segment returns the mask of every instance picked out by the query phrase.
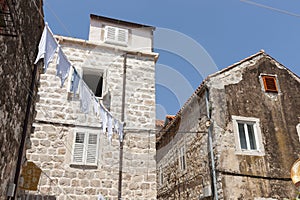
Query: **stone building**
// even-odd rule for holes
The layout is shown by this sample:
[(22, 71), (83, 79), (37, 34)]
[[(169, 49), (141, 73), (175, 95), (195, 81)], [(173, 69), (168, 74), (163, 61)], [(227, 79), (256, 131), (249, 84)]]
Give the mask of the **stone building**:
[[(47, 195), (48, 198), (61, 200), (74, 199), (82, 200), (87, 199), (96, 199), (102, 197), (110, 199), (156, 199), (155, 122), (155, 65), (158, 55), (152, 48), (154, 27), (99, 16), (91, 15), (89, 41), (67, 37), (55, 36), (66, 56), (95, 95), (110, 111), (115, 118), (125, 122), (123, 143), (119, 143), (119, 137), (114, 134), (110, 145), (107, 135), (102, 130), (102, 119), (91, 113), (85, 114), (80, 111), (80, 102), (78, 98), (78, 92), (75, 94), (71, 93), (73, 70), (61, 89), (60, 81), (56, 74), (55, 57), (53, 63), (49, 65), (46, 73), (41, 76), (39, 91), (40, 98), (37, 105), (37, 114), (34, 125), (35, 130), (32, 136), (32, 148), (26, 152), (29, 159), (42, 169), (42, 174), (37, 191), (27, 195)], [(77, 151), (75, 146), (82, 145), (82, 151)]]
[(35, 57), (37, 53), (38, 44), (44, 25), (43, 20), (42, 1), (30, 1), (0, 0), (0, 47), (1, 51), (0, 58), (0, 145), (0, 199), (8, 199), (8, 196), (14, 196), (19, 178), (20, 170), (24, 161), (24, 153), (23, 149), (28, 147), (27, 142), (29, 138), (34, 114), (34, 106), (36, 99), (37, 84), (39, 75), (37, 68), (34, 64)]
[(300, 140), (300, 117), (300, 80), (298, 76), (267, 54), (261, 51), (216, 73), (211, 75), (206, 78), (177, 114), (175, 118), (162, 129), (157, 136), (156, 146), (157, 150), (157, 199), (272, 199), (295, 198), (297, 191), (290, 178), (290, 170), (293, 163), (299, 158)]

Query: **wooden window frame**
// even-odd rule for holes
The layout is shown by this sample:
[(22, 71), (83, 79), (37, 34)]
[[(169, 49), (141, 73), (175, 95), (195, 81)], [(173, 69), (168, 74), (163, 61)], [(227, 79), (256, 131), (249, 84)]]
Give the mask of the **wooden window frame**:
[[(268, 75), (261, 75), (262, 80), (265, 92), (267, 92), (278, 93), (278, 89), (276, 76)], [(269, 81), (272, 81), (271, 85), (272, 84), (270, 88), (270, 83)]]
[[(71, 165), (75, 165), (90, 166), (96, 166), (98, 165), (99, 149), (100, 144), (99, 139), (100, 141), (99, 133), (93, 131), (87, 132), (89, 131), (78, 130), (80, 131), (76, 131), (74, 135), (74, 139), (72, 153), (72, 159)], [(91, 134), (97, 135), (95, 147), (95, 162), (88, 162), (89, 157), (88, 159), (89, 154), (91, 154), (89, 151), (89, 146), (94, 144), (89, 144), (89, 138)], [(76, 144), (82, 144), (83, 148), (82, 157), (82, 161), (80, 162), (75, 160), (75, 158)], [(83, 143), (76, 143), (76, 139), (77, 134), (81, 134), (79, 133), (84, 134), (84, 139)]]

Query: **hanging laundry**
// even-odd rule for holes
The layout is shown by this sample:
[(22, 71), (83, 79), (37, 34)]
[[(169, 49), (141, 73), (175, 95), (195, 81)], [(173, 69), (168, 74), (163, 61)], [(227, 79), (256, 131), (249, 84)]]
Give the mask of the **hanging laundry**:
[(113, 118), (110, 113), (107, 113), (108, 119), (108, 124), (107, 122), (108, 126), (107, 124), (108, 128), (108, 138), (111, 143), (113, 131)]
[(72, 77), (71, 87), (70, 92), (73, 92), (74, 97), (75, 97), (79, 84), (80, 79), (81, 80), (79, 75), (76, 69), (73, 67), (74, 71)]
[(88, 114), (90, 110), (91, 100), (92, 102), (92, 96), (91, 92), (83, 80), (81, 79), (80, 87), (80, 91), (79, 95), (80, 101), (81, 110), (83, 113)]
[(93, 97), (93, 106), (94, 114), (98, 117), (100, 113), (100, 106), (98, 101), (94, 95)]
[(60, 47), (59, 48), (58, 53), (57, 66), (56, 73), (57, 71), (56, 75), (61, 79), (61, 86), (62, 88), (65, 81), (68, 76), (71, 65), (70, 63), (64, 54)]
[(102, 121), (103, 134), (104, 133), (106, 132), (107, 124), (107, 112), (102, 105), (101, 103), (100, 106), (100, 113)]
[(123, 132), (123, 128), (124, 124), (121, 122), (119, 122), (118, 127), (119, 141), (122, 142), (123, 142), (123, 136), (124, 136)]
[(39, 49), (37, 57), (34, 63), (35, 64), (42, 58), (44, 58), (44, 71), (45, 73), (49, 64), (52, 60), (55, 52), (58, 46), (58, 45), (55, 38), (54, 37), (47, 24), (46, 24), (43, 31), (40, 41), (39, 45)]

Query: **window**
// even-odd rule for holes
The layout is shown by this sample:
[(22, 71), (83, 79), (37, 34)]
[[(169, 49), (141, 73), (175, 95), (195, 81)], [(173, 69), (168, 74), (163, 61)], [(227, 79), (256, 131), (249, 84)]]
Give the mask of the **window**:
[(272, 75), (261, 75), (261, 77), (263, 84), (264, 90), (265, 92), (269, 92), (278, 93), (277, 81), (276, 76)]
[(127, 46), (128, 42), (128, 31), (129, 30), (116, 27), (110, 26), (105, 26), (105, 32), (104, 41), (107, 43), (117, 44), (120, 45)]
[(179, 155), (180, 169), (183, 171), (187, 170), (186, 169), (186, 159), (185, 150), (185, 146), (181, 146), (179, 150)]
[(298, 133), (299, 141), (300, 143), (300, 122), (296, 127), (297, 133)]
[[(78, 71), (78, 76), (82, 77), (82, 78), (87, 85), (91, 90), (94, 93), (95, 97), (99, 97), (97, 98), (103, 97), (104, 92), (104, 71), (100, 69), (96, 69), (84, 68), (82, 69), (77, 69)], [(72, 75), (71, 74), (69, 89), (70, 92), (74, 92), (74, 85), (79, 84), (79, 79), (76, 80), (75, 75), (76, 77), (76, 75), (74, 70), (70, 70)], [(77, 92), (79, 91), (77, 88)]]
[(236, 148), (238, 153), (261, 155), (264, 154), (264, 148), (263, 150), (262, 140), (259, 123), (259, 119), (257, 118), (240, 117), (236, 116), (232, 116), (234, 128), (236, 143)]
[(164, 181), (163, 176), (163, 170), (161, 165), (159, 168), (159, 181), (160, 185), (163, 185)]
[(97, 165), (98, 155), (98, 153), (99, 137), (97, 133), (95, 133), (77, 132), (75, 136), (73, 152), (73, 164), (86, 165)]
[(14, 27), (13, 20), (12, 22), (12, 17), (8, 6), (6, 0), (0, 0), (0, 33), (1, 35), (5, 35), (16, 36), (16, 31)]
[(102, 97), (103, 87), (103, 73), (100, 72), (100, 71), (92, 69), (85, 69), (84, 67), (83, 71), (83, 75), (82, 77), (85, 82), (88, 86), (93, 92), (96, 97)]

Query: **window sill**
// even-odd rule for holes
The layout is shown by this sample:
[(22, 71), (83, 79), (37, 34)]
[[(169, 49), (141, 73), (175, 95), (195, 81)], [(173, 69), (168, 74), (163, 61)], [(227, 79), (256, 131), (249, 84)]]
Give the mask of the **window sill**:
[(99, 167), (95, 164), (96, 165), (89, 164), (85, 164), (71, 163), (70, 166), (71, 168), (82, 169), (96, 169)]
[(234, 153), (237, 155), (241, 155), (256, 156), (265, 156), (265, 153), (264, 152), (256, 151), (243, 150), (239, 150)]

